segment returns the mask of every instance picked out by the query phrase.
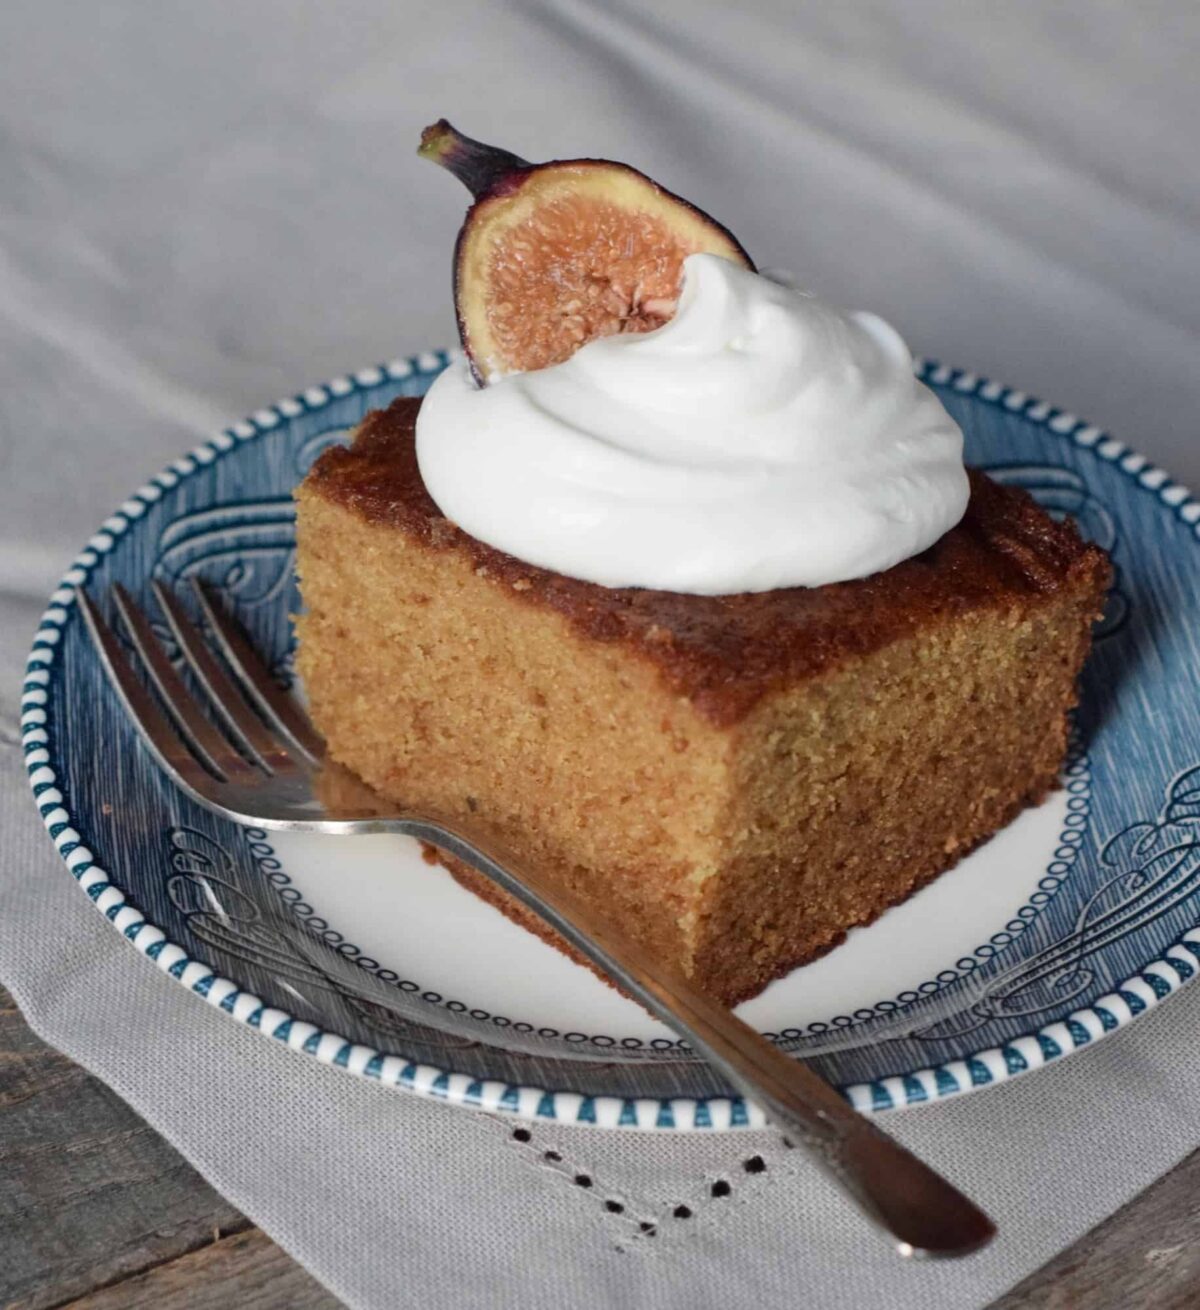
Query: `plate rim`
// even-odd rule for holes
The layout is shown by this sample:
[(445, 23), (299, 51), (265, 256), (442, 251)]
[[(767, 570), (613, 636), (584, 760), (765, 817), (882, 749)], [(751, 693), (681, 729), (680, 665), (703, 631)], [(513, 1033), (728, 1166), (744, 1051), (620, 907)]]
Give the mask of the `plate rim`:
[[(715, 1131), (764, 1126), (761, 1110), (741, 1097), (628, 1098), (482, 1080), (452, 1069), (423, 1064), (357, 1044), (271, 1007), (190, 955), (132, 905), (96, 861), (65, 806), (50, 750), (56, 653), (64, 631), (76, 613), (76, 593), (115, 544), (167, 490), (243, 444), (358, 391), (369, 391), (387, 381), (435, 375), (462, 355), (456, 350), (425, 352), (344, 374), (259, 410), (202, 441), (140, 487), (107, 518), (62, 576), (38, 625), (26, 666), (21, 705), (22, 745), (35, 804), (63, 862), (97, 909), (131, 945), (192, 993), (241, 1022), (325, 1064), (423, 1096), (470, 1108), (508, 1114), (518, 1119), (636, 1130)], [(1113, 990), (1053, 1024), (1038, 1026), (1006, 1043), (942, 1064), (838, 1088), (856, 1109), (874, 1113), (933, 1103), (1004, 1082), (1071, 1054), (1124, 1027), (1200, 974), (1200, 924), (1199, 920), (1160, 955), (1151, 958)], [(1200, 501), (1159, 466), (1096, 426), (1014, 388), (930, 359), (917, 362), (919, 380), (958, 391), (1019, 416), (1113, 465), (1184, 523), (1200, 543)]]

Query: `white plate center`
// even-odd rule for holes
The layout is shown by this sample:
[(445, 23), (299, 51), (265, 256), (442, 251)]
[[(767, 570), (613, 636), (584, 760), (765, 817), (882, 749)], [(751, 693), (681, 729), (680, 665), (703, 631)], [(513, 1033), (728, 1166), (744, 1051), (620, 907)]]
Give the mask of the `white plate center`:
[[(539, 1028), (646, 1040), (673, 1035), (642, 1009), (460, 887), (445, 871), (424, 862), (414, 841), (394, 836), (328, 837), (279, 832), (269, 836), (286, 872), (316, 915), (383, 968), (444, 998)], [(1064, 789), (1026, 813), (950, 871), (866, 928), (854, 930), (835, 951), (779, 980), (737, 1010), (753, 1026), (773, 1032), (829, 1021), (918, 989), (1001, 932), (1037, 892), (1062, 838), (1069, 799)]]

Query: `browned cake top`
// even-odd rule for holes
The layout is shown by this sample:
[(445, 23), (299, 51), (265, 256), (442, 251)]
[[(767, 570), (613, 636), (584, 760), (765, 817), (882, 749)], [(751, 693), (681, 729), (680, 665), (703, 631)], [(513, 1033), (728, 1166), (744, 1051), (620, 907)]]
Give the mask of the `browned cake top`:
[(631, 588), (608, 588), (529, 565), (468, 535), (443, 516), (425, 488), (415, 456), (414, 427), (420, 400), (403, 398), (365, 418), (351, 447), (331, 447), (315, 464), (304, 484), (306, 491), (434, 550), (466, 555), (479, 574), (511, 588), (522, 603), (555, 609), (590, 639), (621, 643), (658, 667), (666, 681), (712, 721), (724, 725), (740, 718), (768, 689), (825, 671), (903, 635), (977, 609), (997, 607), (1027, 608), (1066, 589), (1099, 599), (1107, 583), (1108, 563), (1102, 551), (1082, 541), (1073, 525), (1053, 522), (1024, 492), (997, 485), (976, 470), (971, 473), (971, 499), (963, 520), (926, 552), (872, 577), (845, 583), (714, 597)]

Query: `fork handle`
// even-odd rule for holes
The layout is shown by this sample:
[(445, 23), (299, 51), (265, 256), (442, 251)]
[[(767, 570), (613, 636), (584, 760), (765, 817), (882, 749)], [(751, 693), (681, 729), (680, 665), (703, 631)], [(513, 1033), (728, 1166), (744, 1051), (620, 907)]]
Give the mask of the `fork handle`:
[(678, 1033), (746, 1098), (755, 1102), (794, 1144), (806, 1148), (810, 1155), (877, 1225), (890, 1233), (902, 1255), (960, 1256), (982, 1248), (996, 1232), (992, 1221), (960, 1191), (858, 1112), (806, 1065), (785, 1055), (727, 1008), (710, 999), (566, 889), (557, 886), (487, 834), (468, 830), (457, 820), (445, 822), (406, 818), (386, 825), (431, 844), (460, 859), (532, 910), (615, 984)]

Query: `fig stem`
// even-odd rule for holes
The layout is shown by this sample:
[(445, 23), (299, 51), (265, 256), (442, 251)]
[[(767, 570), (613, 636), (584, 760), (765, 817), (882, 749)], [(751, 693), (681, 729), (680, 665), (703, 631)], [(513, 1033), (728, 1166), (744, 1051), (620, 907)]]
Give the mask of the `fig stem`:
[(443, 118), (424, 128), (417, 154), (446, 168), (466, 186), (478, 200), (515, 172), (527, 170), (532, 166), (529, 162), (505, 150), (485, 144), (464, 135)]

